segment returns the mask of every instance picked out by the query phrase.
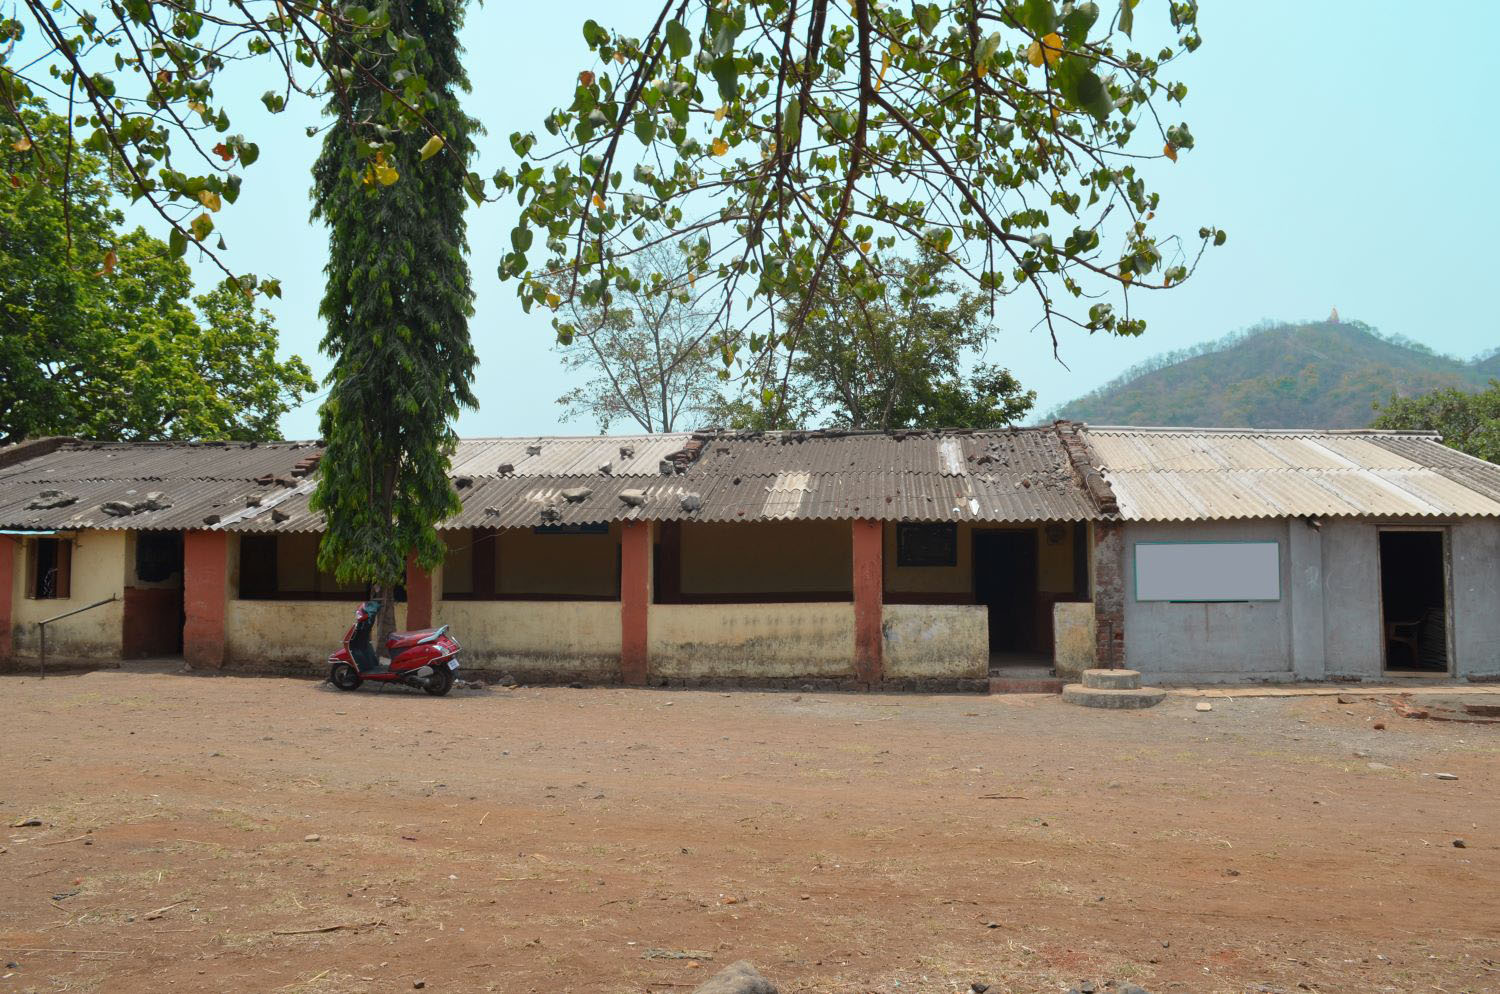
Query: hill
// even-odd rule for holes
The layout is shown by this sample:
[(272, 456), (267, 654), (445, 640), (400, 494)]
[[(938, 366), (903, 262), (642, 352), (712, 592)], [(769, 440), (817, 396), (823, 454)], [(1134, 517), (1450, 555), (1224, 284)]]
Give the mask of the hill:
[(1500, 377), (1500, 350), (1468, 361), (1439, 354), (1411, 340), (1383, 335), (1361, 322), (1324, 322), (1297, 324), (1264, 324), (1194, 349), (1164, 354), (1133, 368), (1106, 385), (1056, 409), (1045, 419), (1068, 418), (1097, 424), (1174, 425), (1209, 427), (1365, 427), (1373, 417), (1372, 405), (1395, 394), (1407, 396), (1441, 388), (1482, 389), (1491, 377)]

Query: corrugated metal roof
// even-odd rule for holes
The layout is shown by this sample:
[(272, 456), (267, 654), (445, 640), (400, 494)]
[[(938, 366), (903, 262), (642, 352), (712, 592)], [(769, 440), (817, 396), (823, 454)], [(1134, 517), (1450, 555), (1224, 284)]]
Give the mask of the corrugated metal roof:
[(1114, 492), (1126, 520), (1192, 520), (1296, 516), (1427, 517), (1500, 516), (1500, 468), (1443, 446), (1437, 434), (1354, 431), (1159, 429), (1088, 427), (1083, 432), (1094, 460)]
[[(1018, 522), (1095, 519), (1099, 513), (1081, 485), (1054, 428), (966, 433), (714, 433), (694, 435), (493, 438), (461, 441), (452, 469), (465, 509), (440, 527), (532, 527), (546, 523), (596, 523), (629, 519), (718, 521), (870, 518), (886, 520)], [(0, 526), (36, 528), (221, 529), (260, 532), (321, 531), (322, 518), (307, 507), (313, 479), (291, 476), (298, 463), (321, 451), (314, 443), (228, 445), (75, 443), (0, 472)], [(170, 507), (118, 517), (104, 513), (103, 503), (136, 499), (160, 490)], [(65, 508), (27, 509), (43, 488), (64, 490), (78, 500)], [(640, 507), (620, 499), (623, 490), (642, 490), (646, 496)], [(582, 500), (567, 501), (561, 491), (588, 488)], [(683, 510), (683, 496), (698, 494), (698, 510)]]
[[(602, 465), (609, 464), (611, 476), (657, 476), (661, 462), (681, 450), (694, 436), (690, 433), (665, 433), (652, 435), (553, 437), (478, 438), (461, 440), (452, 463), (451, 473), (455, 476), (580, 476), (597, 474)], [(501, 473), (500, 466), (509, 464), (512, 468), (508, 473)]]
[(15, 464), (0, 471), (0, 483), (29, 482), (62, 484), (69, 482), (99, 480), (144, 481), (222, 480), (252, 481), (266, 474), (288, 476), (299, 461), (322, 450), (313, 442), (257, 443), (109, 443), (71, 442), (49, 454)]

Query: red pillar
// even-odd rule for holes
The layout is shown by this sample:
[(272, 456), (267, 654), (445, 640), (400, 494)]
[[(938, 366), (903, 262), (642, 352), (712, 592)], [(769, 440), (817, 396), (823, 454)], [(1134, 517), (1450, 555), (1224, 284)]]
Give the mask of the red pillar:
[(10, 537), (0, 536), (0, 669), (7, 668), (13, 659), (13, 607), (14, 585), (14, 557), (18, 542)]
[(419, 566), (414, 553), (408, 557), (406, 572), (406, 628), (413, 630), (431, 627), (432, 623), (432, 575)]
[(854, 520), (853, 525), (853, 589), (855, 624), (854, 667), (856, 680), (870, 687), (879, 684), (883, 678), (883, 636), (882, 632), (884, 527), (882, 521)]
[(183, 572), (185, 619), (183, 633), (184, 656), (188, 665), (199, 668), (220, 668), (225, 660), (225, 621), (228, 592), (228, 533), (213, 531), (189, 531), (184, 533), (184, 568)]
[(648, 658), (647, 641), (649, 604), (651, 600), (651, 527), (648, 521), (627, 521), (622, 526), (621, 572), (620, 593), (622, 646), (621, 657), (621, 678), (626, 685), (645, 685), (648, 677)]

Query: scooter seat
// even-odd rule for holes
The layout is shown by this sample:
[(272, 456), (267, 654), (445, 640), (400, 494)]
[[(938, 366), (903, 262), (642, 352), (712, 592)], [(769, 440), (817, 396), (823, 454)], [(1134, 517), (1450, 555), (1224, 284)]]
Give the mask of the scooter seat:
[(388, 644), (412, 644), (440, 632), (442, 628), (430, 628), (428, 629), (392, 632), (389, 637)]

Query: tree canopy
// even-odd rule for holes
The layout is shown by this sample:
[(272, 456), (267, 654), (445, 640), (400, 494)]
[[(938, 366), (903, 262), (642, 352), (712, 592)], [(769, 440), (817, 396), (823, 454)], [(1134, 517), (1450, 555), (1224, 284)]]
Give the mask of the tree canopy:
[[(811, 304), (802, 295), (785, 302), (783, 311), (805, 310), (807, 316), (797, 351), (789, 358), (788, 398), (779, 421), (754, 415), (753, 396), (725, 409), (729, 421), (742, 426), (769, 428), (806, 427), (814, 423), (855, 430), (883, 430), (912, 427), (1000, 428), (1013, 424), (1031, 409), (1036, 393), (1025, 390), (1009, 371), (984, 362), (964, 371), (993, 334), (982, 293), (964, 292), (953, 278), (953, 267), (940, 253), (925, 249), (918, 261), (893, 260), (889, 280), (871, 294), (841, 278), (842, 268), (818, 289)], [(775, 376), (781, 358), (773, 351), (764, 365), (763, 376)], [(753, 393), (757, 378), (749, 378)]]
[(588, 379), (559, 398), (567, 419), (587, 416), (603, 431), (620, 422), (632, 423), (647, 432), (671, 431), (700, 426), (720, 401), (715, 350), (709, 344), (713, 329), (709, 314), (694, 305), (687, 269), (664, 245), (634, 260), (632, 281), (609, 302), (587, 307), (574, 297), (562, 311), (569, 330), (559, 348), (565, 368), (586, 375)]
[[(22, 185), (0, 184), (0, 443), (47, 433), (106, 439), (278, 439), (278, 419), (315, 388), (309, 370), (300, 358), (277, 359), (278, 334), (269, 316), (240, 291), (225, 284), (195, 297), (189, 268), (163, 242), (139, 229), (123, 231), (121, 214), (112, 204), (113, 178), (104, 155), (74, 147), (69, 201), (63, 202)], [(33, 105), (24, 112), (25, 129), (0, 120), (0, 172), (26, 153), (15, 148), (24, 133), (65, 141), (66, 121)]]
[(1473, 393), (1450, 388), (1410, 397), (1392, 396), (1385, 405), (1376, 404), (1377, 415), (1370, 426), (1385, 429), (1438, 431), (1443, 437), (1444, 443), (1458, 450), (1493, 463), (1500, 463), (1500, 380), (1490, 379), (1488, 389)]
[[(524, 205), (499, 275), (518, 281), (521, 303), (557, 307), (575, 294), (589, 307), (634, 283), (630, 259), (657, 244), (677, 243), (693, 262), (696, 293), (711, 307), (724, 360), (753, 368), (779, 349), (783, 361), (779, 389), (767, 386), (764, 400), (781, 408), (809, 313), (823, 285), (836, 281), (870, 297), (919, 246), (941, 255), (995, 307), (1003, 297), (1024, 292), (1056, 345), (1060, 327), (1138, 335), (1145, 323), (1129, 311), (1130, 291), (1174, 287), (1189, 276), (1204, 246), (1224, 242), (1223, 232), (1204, 226), (1193, 248), (1155, 230), (1159, 195), (1148, 188), (1140, 160), (1159, 156), (1174, 161), (1194, 144), (1188, 125), (1163, 121), (1167, 105), (1185, 98), (1186, 85), (1164, 78), (1171, 61), (1199, 46), (1194, 2), (1169, 3), (1170, 41), (1153, 52), (1134, 47), (1136, 0), (1104, 12), (1096, 2), (1055, 4), (1049, 0), (979, 0), (901, 5), (870, 0), (668, 0), (644, 35), (585, 21), (582, 36), (599, 61), (579, 72), (571, 103), (547, 116), (544, 135), (512, 134), (519, 165), (494, 177)], [(805, 306), (785, 314), (778, 303), (795, 295)]]
[[(412, 40), (410, 70), (422, 74), (430, 119), (447, 139), (437, 148), (419, 133), (394, 134), (390, 149), (371, 157), (359, 122), (376, 120), (404, 68), (335, 39), (323, 54), (328, 64), (356, 81), (329, 103), (334, 120), (314, 168), (314, 218), (327, 223), (330, 239), (327, 287), (319, 309), (328, 326), (320, 347), (333, 358), (328, 397), (320, 412), (325, 451), (310, 505), (327, 516), (318, 562), (343, 582), (372, 581), (388, 592), (404, 579), (408, 554), (430, 569), (441, 563), (445, 548), (433, 525), (461, 508), (447, 473), (457, 442), (454, 422), (461, 408), (477, 405), (471, 386), (476, 359), (467, 328), (474, 307), (467, 257), (464, 186), (476, 123), (463, 112), (458, 99), (468, 88), (457, 39), (463, 11), (458, 0), (395, 0), (383, 9), (393, 31)], [(404, 177), (393, 176), (398, 163), (420, 163)], [(382, 632), (390, 629), (394, 615), (382, 612)]]

